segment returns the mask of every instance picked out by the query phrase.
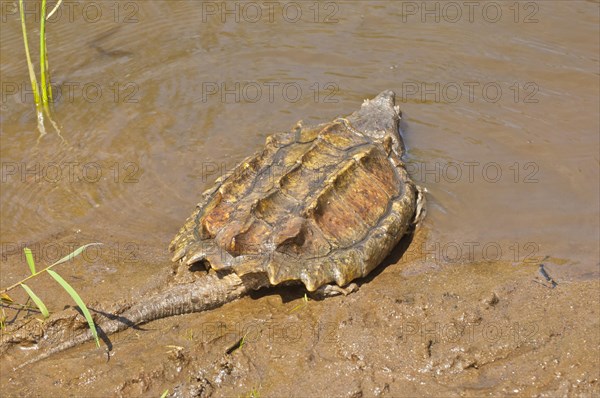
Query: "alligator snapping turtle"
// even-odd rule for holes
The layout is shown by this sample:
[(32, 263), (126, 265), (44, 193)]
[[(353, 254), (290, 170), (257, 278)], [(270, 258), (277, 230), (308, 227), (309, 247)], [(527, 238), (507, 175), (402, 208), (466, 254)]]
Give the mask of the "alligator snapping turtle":
[[(174, 315), (212, 309), (261, 287), (290, 283), (303, 283), (309, 292), (319, 289), (323, 294), (345, 292), (342, 288), (357, 278), (366, 276), (388, 255), (407, 231), (423, 214), (423, 194), (411, 180), (401, 159), (404, 147), (399, 131), (400, 112), (393, 91), (384, 91), (372, 100), (366, 100), (358, 110), (347, 117), (311, 127), (304, 127), (300, 122), (291, 131), (270, 136), (262, 150), (238, 164), (231, 172), (218, 179), (212, 188), (205, 192), (201, 201), (171, 243), (169, 249), (174, 253), (173, 260), (186, 265), (203, 264), (208, 272), (192, 283), (183, 283), (168, 287), (164, 291), (144, 297), (108, 320), (100, 323), (100, 330), (107, 334), (122, 330), (132, 325)], [(35, 361), (93, 338), (88, 330), (73, 338), (54, 346)]]
[(340, 288), (357, 278), (365, 276), (386, 257), (404, 234), (412, 221), (416, 210), (418, 190), (409, 177), (402, 161), (403, 145), (399, 133), (399, 110), (394, 105), (394, 92), (385, 91), (372, 100), (364, 103), (360, 110), (347, 117), (313, 127), (303, 127), (300, 122), (292, 131), (268, 137), (263, 150), (243, 161), (228, 174), (219, 179), (214, 186), (203, 194), (203, 199), (173, 240), (169, 249), (174, 252), (173, 261), (182, 260), (187, 266), (201, 261), (210, 269), (220, 272), (233, 273), (242, 278), (250, 273), (254, 280), (267, 278), (270, 286), (288, 282), (302, 282), (309, 292), (334, 281)]

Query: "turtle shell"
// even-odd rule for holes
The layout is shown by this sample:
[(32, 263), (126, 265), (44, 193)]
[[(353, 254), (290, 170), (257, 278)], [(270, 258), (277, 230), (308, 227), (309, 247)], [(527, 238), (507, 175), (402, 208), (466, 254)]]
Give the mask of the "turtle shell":
[[(413, 222), (417, 206), (417, 188), (410, 178), (401, 160), (403, 145), (398, 129), (399, 111), (393, 104), (393, 93), (384, 92), (374, 100), (384, 95), (392, 96), (390, 109), (371, 112), (367, 100), (361, 109), (348, 117), (311, 127), (303, 127), (300, 121), (291, 131), (269, 136), (262, 150), (238, 164), (232, 171), (218, 179), (213, 187), (204, 192), (202, 200), (171, 243), (170, 250), (174, 252), (173, 261), (182, 261), (189, 265), (200, 262), (215, 270), (229, 270), (241, 276), (256, 273), (265, 275), (272, 286), (286, 282), (302, 282), (309, 292), (331, 282), (343, 287), (353, 280), (367, 275), (389, 254)], [(391, 118), (392, 127), (380, 120), (365, 120), (365, 118)]]

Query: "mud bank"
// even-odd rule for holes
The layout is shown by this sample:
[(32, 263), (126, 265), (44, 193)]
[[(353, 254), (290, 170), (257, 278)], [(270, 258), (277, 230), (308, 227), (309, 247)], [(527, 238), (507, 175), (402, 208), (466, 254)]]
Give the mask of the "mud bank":
[[(538, 263), (476, 263), (461, 265), (430, 264), (424, 261), (390, 263), (363, 283), (359, 291), (348, 296), (306, 301), (300, 288), (275, 289), (244, 298), (213, 311), (164, 319), (110, 337), (113, 347), (109, 361), (104, 352), (89, 343), (17, 371), (11, 369), (36, 353), (13, 347), (2, 355), (1, 380), (2, 396), (159, 396), (167, 389), (175, 396), (288, 396), (305, 397), (420, 396), (596, 396), (600, 391), (599, 380), (600, 358), (599, 283), (598, 279), (573, 281), (560, 280), (561, 268), (548, 259), (546, 268), (558, 283), (554, 288), (539, 271)], [(69, 327), (85, 327), (77, 322)]]

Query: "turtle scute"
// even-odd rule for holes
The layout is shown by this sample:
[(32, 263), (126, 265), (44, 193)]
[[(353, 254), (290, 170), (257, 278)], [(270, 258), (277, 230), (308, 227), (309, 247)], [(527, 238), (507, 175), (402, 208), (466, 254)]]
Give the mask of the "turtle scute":
[(316, 126), (304, 127), (300, 122), (290, 131), (269, 136), (262, 150), (243, 161), (203, 194), (203, 199), (170, 244), (174, 262), (180, 260), (190, 265), (199, 261), (216, 270), (228, 270), (241, 276), (251, 273), (265, 274), (272, 285), (288, 282), (302, 282), (310, 292), (327, 283), (335, 283), (342, 286), (357, 278), (365, 276), (384, 259), (407, 231), (414, 219), (418, 192), (401, 162), (403, 143), (398, 129), (399, 113), (394, 104), (393, 92), (385, 91), (371, 101), (365, 101), (361, 109), (349, 116)]

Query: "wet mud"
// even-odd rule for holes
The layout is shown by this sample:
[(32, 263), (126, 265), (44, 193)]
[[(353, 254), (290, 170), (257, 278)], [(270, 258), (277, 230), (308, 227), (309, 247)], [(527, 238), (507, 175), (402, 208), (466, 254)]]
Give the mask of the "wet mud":
[[(317, 300), (305, 299), (301, 287), (274, 288), (261, 291), (212, 311), (163, 319), (111, 336), (112, 350), (109, 356), (91, 342), (16, 371), (11, 368), (37, 353), (14, 346), (2, 353), (1, 376), (4, 396), (51, 396), (67, 393), (77, 396), (157, 396), (168, 390), (174, 396), (329, 396), (350, 397), (373, 396), (595, 396), (600, 392), (598, 376), (600, 336), (598, 280), (564, 281), (554, 273), (556, 259), (545, 259), (543, 273), (537, 262), (521, 263), (485, 262), (460, 265), (429, 264), (426, 258), (401, 261), (406, 248), (417, 243), (424, 232), (417, 232), (415, 239), (405, 239), (387, 262), (369, 278), (361, 281), (359, 291), (350, 295)], [(67, 329), (86, 328), (83, 320), (73, 321), (75, 310), (58, 314), (69, 321), (59, 324)], [(166, 283), (172, 277), (164, 274)]]

